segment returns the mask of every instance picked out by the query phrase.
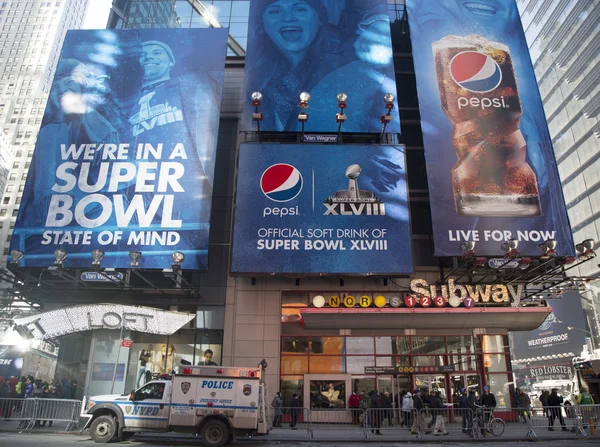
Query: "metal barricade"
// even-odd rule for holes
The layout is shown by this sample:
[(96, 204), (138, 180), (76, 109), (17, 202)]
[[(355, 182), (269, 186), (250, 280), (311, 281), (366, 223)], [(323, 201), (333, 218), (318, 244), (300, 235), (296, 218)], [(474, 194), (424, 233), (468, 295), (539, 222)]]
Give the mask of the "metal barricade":
[(358, 408), (331, 408), (325, 409), (317, 408), (313, 408), (308, 412), (309, 430), (309, 438), (313, 439), (316, 437), (320, 440), (327, 441), (334, 441), (364, 439), (366, 436), (366, 429), (369, 425), (369, 412)]
[(271, 432), (272, 435), (280, 435), (285, 431), (287, 436), (291, 435), (290, 430), (298, 433), (298, 438), (309, 437), (309, 426), (310, 420), (309, 411), (307, 408), (299, 407), (269, 407), (266, 411)]
[[(0, 400), (0, 421), (16, 421), (20, 422), (12, 428), (24, 430), (30, 430), (43, 424), (48, 423), (51, 428), (53, 423), (61, 423), (61, 429), (69, 431), (78, 429), (79, 415), (82, 402), (77, 400), (66, 400), (37, 398), (17, 399), (8, 399), (4, 398)], [(63, 429), (62, 424), (67, 424)]]
[(577, 414), (577, 416), (580, 421), (581, 429), (583, 431), (588, 435), (593, 436), (600, 436), (600, 405), (578, 405), (575, 407)]
[[(556, 407), (526, 408), (495, 409), (493, 415), (504, 422), (504, 429), (508, 436), (535, 440), (539, 437), (549, 436), (551, 432), (561, 431), (584, 436), (587, 434), (581, 429), (581, 418), (578, 414), (578, 410), (576, 406), (569, 411), (563, 406)], [(484, 426), (480, 424), (481, 434), (486, 435), (490, 433)], [(556, 433), (551, 435), (555, 437)]]

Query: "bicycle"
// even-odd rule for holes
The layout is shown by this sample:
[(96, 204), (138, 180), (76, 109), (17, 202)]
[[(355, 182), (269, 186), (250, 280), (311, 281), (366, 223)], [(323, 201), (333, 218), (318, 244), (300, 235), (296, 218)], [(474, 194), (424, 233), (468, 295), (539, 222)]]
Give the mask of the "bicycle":
[(475, 405), (476, 410), (473, 419), (471, 432), (473, 437), (480, 437), (481, 435), (480, 426), (483, 425), (483, 434), (485, 437), (485, 433), (489, 433), (497, 437), (502, 435), (505, 430), (505, 423), (501, 418), (494, 417), (493, 408)]

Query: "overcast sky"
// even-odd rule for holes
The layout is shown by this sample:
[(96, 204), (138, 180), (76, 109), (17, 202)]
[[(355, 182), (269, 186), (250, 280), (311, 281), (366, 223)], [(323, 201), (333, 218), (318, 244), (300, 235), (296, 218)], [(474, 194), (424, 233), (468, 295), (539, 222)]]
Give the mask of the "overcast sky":
[(108, 17), (112, 0), (90, 0), (88, 7), (87, 14), (84, 21), (82, 28), (85, 29), (105, 29), (106, 27)]

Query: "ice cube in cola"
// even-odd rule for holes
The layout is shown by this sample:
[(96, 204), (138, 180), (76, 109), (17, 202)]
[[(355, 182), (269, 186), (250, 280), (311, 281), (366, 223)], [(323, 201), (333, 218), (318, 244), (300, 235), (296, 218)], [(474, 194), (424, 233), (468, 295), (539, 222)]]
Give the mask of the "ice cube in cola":
[(526, 159), (526, 143), (519, 128), (519, 123), (522, 112), (510, 51), (506, 45), (473, 35), (465, 37), (447, 36), (432, 44), (442, 108), (453, 124), (452, 140), (458, 160), (452, 170), (452, 181), (457, 213), (466, 216), (490, 216), (517, 217), (542, 215), (536, 176)]

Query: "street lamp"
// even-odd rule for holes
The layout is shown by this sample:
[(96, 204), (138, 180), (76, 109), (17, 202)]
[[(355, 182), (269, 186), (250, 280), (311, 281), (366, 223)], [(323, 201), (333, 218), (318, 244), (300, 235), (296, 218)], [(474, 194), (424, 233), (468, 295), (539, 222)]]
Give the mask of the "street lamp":
[(338, 124), (338, 144), (342, 143), (341, 142), (341, 128), (343, 123), (347, 119), (347, 115), (344, 112), (344, 110), (347, 106), (347, 100), (348, 96), (344, 93), (339, 93), (336, 98), (338, 102), (338, 106), (340, 110), (340, 112), (336, 114), (336, 121)]
[(308, 104), (311, 98), (310, 94), (307, 92), (302, 92), (299, 97), (300, 101), (299, 106), (302, 109), (298, 116), (298, 121), (301, 122), (302, 130), (302, 142), (304, 142), (305, 124), (308, 120), (308, 114), (304, 110), (309, 107)]
[(384, 96), (384, 101), (386, 105), (387, 113), (381, 116), (380, 121), (382, 125), (382, 130), (380, 136), (380, 144), (382, 143), (384, 134), (388, 123), (393, 120), (393, 116), (391, 116), (391, 112), (394, 107), (393, 103), (395, 98), (393, 94), (387, 92)]
[(263, 114), (259, 111), (259, 107), (261, 103), (263, 96), (260, 92), (253, 92), (251, 96), (252, 100), (252, 103), (255, 108), (254, 112), (252, 114), (252, 118), (257, 124), (258, 136), (259, 144), (261, 139), (261, 134), (260, 123), (263, 118)]

